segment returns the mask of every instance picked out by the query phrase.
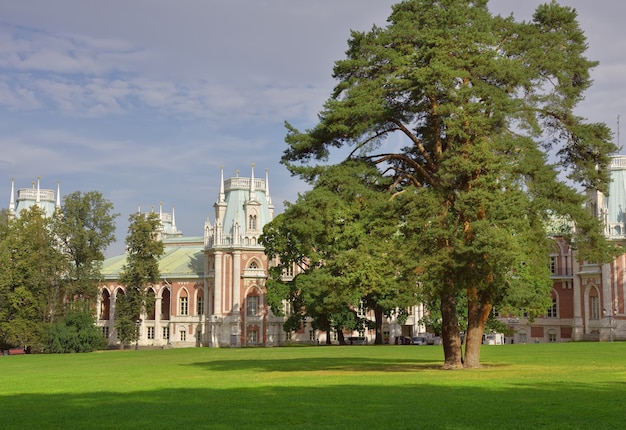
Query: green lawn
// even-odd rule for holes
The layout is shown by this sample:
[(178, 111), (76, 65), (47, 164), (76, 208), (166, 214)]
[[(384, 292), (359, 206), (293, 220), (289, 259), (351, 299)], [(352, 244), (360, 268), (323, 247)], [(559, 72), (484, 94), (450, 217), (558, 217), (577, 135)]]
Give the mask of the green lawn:
[(578, 343), (484, 346), (482, 352), (483, 369), (464, 371), (439, 371), (443, 356), (440, 346), (370, 346), (228, 349), (201, 348), (140, 351), (110, 351), (87, 354), (10, 356), (0, 358), (0, 429), (28, 428), (43, 429), (111, 429), (134, 428), (157, 429), (336, 429), (538, 429), (621, 429), (626, 418), (626, 343)]

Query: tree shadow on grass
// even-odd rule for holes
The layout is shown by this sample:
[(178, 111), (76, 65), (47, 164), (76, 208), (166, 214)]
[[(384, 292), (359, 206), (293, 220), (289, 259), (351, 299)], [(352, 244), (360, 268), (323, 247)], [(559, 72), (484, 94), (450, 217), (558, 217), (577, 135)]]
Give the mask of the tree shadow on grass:
[(296, 358), (275, 360), (261, 359), (217, 360), (192, 363), (187, 365), (198, 367), (208, 371), (225, 371), (256, 370), (270, 372), (274, 371), (287, 372), (316, 371), (374, 372), (384, 371), (389, 372), (406, 372), (412, 370), (440, 369), (442, 363), (429, 360), (395, 360), (387, 358), (382, 359), (354, 356), (344, 357)]
[(493, 389), (475, 386), (469, 387), (432, 385), (339, 385), (312, 387), (282, 386), (224, 389), (154, 389), (127, 393), (105, 392), (38, 394), (22, 394), (0, 397), (0, 424), (3, 429), (33, 428), (50, 429), (187, 429), (198, 428), (221, 429), (418, 429), (571, 429), (575, 428), (614, 429), (623, 426), (623, 412), (621, 401), (626, 393), (626, 385), (622, 383), (594, 385), (555, 383), (536, 387), (522, 385), (507, 389)]
[[(437, 370), (442, 368), (442, 361), (429, 359), (391, 359), (387, 357), (379, 359), (359, 356), (349, 356), (345, 357), (328, 357), (310, 358), (312, 357), (287, 359), (283, 358), (274, 360), (263, 359), (211, 360), (186, 364), (191, 366), (195, 366), (210, 371), (227, 371), (250, 370), (290, 372), (315, 371), (375, 372), (401, 372), (414, 371)], [(508, 367), (507, 363), (486, 364), (482, 368)]]

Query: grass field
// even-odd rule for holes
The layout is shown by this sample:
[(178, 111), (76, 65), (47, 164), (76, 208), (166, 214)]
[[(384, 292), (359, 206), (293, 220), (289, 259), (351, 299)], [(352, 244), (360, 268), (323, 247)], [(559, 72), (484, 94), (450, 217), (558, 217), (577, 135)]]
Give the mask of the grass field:
[(484, 346), (482, 352), (483, 369), (459, 371), (439, 371), (443, 356), (440, 346), (368, 346), (235, 349), (189, 349), (112, 351), (66, 355), (32, 355), (0, 357), (0, 429), (115, 429), (134, 428), (157, 429), (427, 429), (622, 429), (626, 420), (626, 343), (578, 343)]

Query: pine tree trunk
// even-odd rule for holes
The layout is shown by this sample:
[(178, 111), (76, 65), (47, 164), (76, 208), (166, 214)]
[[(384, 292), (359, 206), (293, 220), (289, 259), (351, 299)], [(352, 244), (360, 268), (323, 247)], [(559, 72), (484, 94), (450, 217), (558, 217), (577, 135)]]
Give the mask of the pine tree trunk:
[(382, 306), (376, 305), (374, 310), (375, 318), (375, 331), (376, 335), (374, 344), (378, 345), (383, 345), (382, 330), (383, 310)]
[(442, 330), (442, 339), (444, 351), (444, 369), (458, 369), (463, 368), (461, 343), (460, 338), (460, 331), (458, 321), (455, 297), (453, 293), (453, 286), (449, 284), (441, 296)]
[(480, 367), (480, 352), (485, 324), (492, 309), (492, 305), (488, 303), (483, 303), (479, 300), (476, 289), (468, 289), (468, 324), (466, 336), (466, 346), (464, 368), (476, 368)]

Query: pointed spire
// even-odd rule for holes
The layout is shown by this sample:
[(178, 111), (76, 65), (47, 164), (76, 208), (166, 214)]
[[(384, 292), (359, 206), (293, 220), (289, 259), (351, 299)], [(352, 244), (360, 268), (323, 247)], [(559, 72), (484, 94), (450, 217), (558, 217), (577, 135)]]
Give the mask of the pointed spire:
[(140, 215), (141, 213), (141, 208), (140, 203), (138, 203), (137, 214)]
[(162, 223), (163, 219), (163, 214), (162, 207), (163, 203), (161, 202), (159, 202), (159, 219)]
[(223, 169), (224, 171), (224, 167), (222, 164), (221, 168), (220, 181), (220, 187), (218, 201), (220, 203), (225, 201), (224, 182), (224, 174)]
[(40, 176), (37, 176), (37, 184), (36, 201), (36, 205), (39, 206), (40, 206)]
[(11, 193), (9, 207), (8, 209), (10, 215), (15, 213), (15, 203), (14, 184), (14, 178), (12, 178), (11, 181)]
[(61, 206), (60, 188), (60, 181), (58, 181), (57, 184), (57, 193), (56, 204), (56, 208), (60, 208)]
[(255, 183), (254, 176), (254, 163), (251, 163), (251, 172), (250, 191), (250, 200), (254, 200), (255, 198), (255, 186), (254, 181)]
[(174, 206), (172, 206), (172, 231), (175, 232), (177, 231), (176, 226), (175, 217), (175, 213)]
[(269, 190), (269, 175), (267, 167), (266, 169), (265, 188), (266, 201), (268, 205), (271, 205), (272, 204)]

